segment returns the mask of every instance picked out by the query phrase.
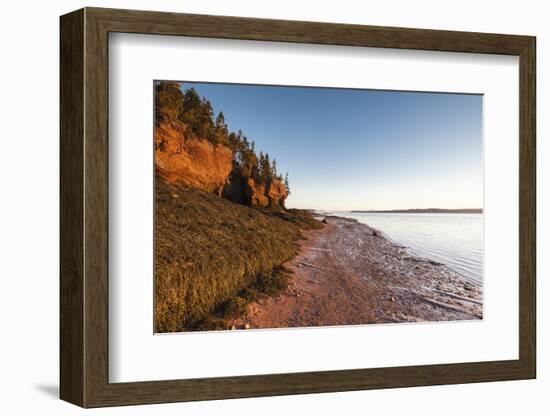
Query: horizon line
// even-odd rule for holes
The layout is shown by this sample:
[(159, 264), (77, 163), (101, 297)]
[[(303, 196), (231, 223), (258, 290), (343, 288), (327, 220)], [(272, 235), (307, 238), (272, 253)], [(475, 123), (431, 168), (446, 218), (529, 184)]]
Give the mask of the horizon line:
[(466, 213), (470, 212), (475, 213), (483, 213), (483, 208), (415, 208), (393, 209), (330, 209), (303, 208), (288, 208), (291, 209), (300, 209), (318, 211), (343, 211), (350, 212), (379, 213), (387, 213), (394, 212), (398, 213), (415, 212), (458, 212), (456, 213), (462, 212)]

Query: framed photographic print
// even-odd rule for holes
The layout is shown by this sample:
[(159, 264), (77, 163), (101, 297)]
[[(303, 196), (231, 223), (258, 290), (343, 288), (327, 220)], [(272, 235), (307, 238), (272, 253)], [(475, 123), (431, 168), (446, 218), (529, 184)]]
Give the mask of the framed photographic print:
[(91, 407), (356, 390), (535, 378), (536, 372), (535, 293), (535, 37), (89, 8), (61, 16), (61, 399), (85, 407)]

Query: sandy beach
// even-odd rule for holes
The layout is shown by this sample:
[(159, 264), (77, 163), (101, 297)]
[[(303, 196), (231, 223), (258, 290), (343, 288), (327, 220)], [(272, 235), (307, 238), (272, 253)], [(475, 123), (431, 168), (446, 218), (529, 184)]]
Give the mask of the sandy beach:
[(413, 255), (407, 248), (399, 246), (374, 229), (351, 219), (329, 216), (323, 229), (305, 232), (298, 255), (284, 265), (294, 273), (289, 288), (276, 298), (265, 298), (251, 304), (248, 316), (233, 322), (236, 328), (267, 328), (321, 326), (408, 322), (470, 320), (482, 318), (482, 286), (476, 282), (469, 280), (442, 264)]

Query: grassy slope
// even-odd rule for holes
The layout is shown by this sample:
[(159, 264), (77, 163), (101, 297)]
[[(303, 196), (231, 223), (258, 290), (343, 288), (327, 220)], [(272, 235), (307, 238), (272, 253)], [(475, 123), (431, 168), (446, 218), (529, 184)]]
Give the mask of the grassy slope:
[(223, 305), (234, 305), (237, 294), (247, 292), (247, 288), (266, 287), (266, 276), (279, 275), (279, 267), (296, 254), (298, 241), (302, 230), (321, 227), (307, 212), (296, 210), (281, 212), (261, 211), (233, 203), (208, 193), (168, 184), (164, 180), (156, 178), (155, 241), (155, 324), (157, 332), (169, 332), (200, 328), (212, 313)]

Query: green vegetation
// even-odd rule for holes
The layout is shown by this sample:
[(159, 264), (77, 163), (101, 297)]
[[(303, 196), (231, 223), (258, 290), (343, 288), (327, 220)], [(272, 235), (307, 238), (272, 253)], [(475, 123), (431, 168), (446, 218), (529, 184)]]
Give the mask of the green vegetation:
[[(283, 176), (278, 173), (275, 159), (271, 162), (268, 154), (257, 154), (255, 148), (255, 142), (250, 140), (240, 129), (237, 133), (229, 131), (222, 111), (214, 119), (214, 112), (210, 101), (204, 97), (200, 97), (194, 87), (183, 91), (180, 83), (168, 81), (160, 81), (155, 84), (155, 113), (156, 123), (180, 121), (187, 127), (186, 136), (201, 140), (207, 140), (216, 145), (226, 145), (232, 150), (234, 159), (233, 161), (235, 173), (241, 176), (253, 178), (258, 184), (266, 184), (275, 178), (283, 182)], [(288, 185), (288, 172), (286, 176)], [(287, 190), (290, 191), (287, 184)]]
[(184, 95), (179, 87), (179, 84), (174, 82), (161, 82), (155, 84), (155, 119), (156, 123), (167, 122), (178, 120), (183, 112)]
[(249, 302), (263, 296), (273, 296), (288, 286), (288, 274), (281, 265), (292, 258), (297, 252), (297, 242), (303, 230), (320, 228), (321, 224), (306, 211), (296, 210), (273, 211), (268, 209), (255, 209), (233, 203), (215, 195), (170, 184), (157, 177), (156, 181), (155, 238), (155, 325), (157, 332), (170, 332), (194, 329), (227, 329), (227, 319), (245, 315)]

